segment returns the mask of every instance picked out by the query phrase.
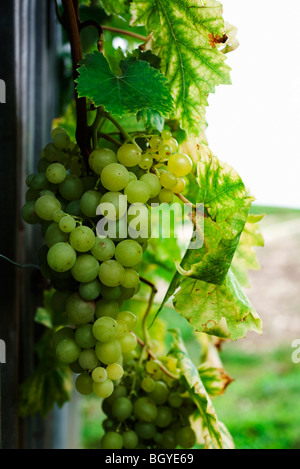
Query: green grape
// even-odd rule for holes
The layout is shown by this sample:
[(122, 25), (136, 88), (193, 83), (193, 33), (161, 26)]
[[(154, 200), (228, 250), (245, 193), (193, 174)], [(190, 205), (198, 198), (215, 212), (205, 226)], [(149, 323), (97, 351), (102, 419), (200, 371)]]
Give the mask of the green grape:
[(50, 184), (46, 176), (46, 173), (38, 173), (40, 174), (36, 174), (31, 182), (30, 187), (31, 189), (40, 191), (49, 189)]
[(154, 375), (160, 372), (160, 364), (153, 360), (150, 360), (146, 362), (146, 370), (150, 375)]
[(102, 214), (106, 219), (111, 221), (116, 220), (122, 218), (126, 214), (128, 205), (127, 204), (127, 199), (122, 193), (118, 192), (107, 192), (101, 199), (101, 205), (99, 206), (99, 210), (98, 214)]
[(66, 130), (62, 127), (57, 127), (53, 129), (51, 133), (52, 140), (53, 138), (54, 140), (55, 135), (59, 133), (65, 133), (66, 135)]
[(91, 324), (84, 324), (84, 325), (77, 327), (75, 333), (75, 340), (78, 346), (82, 348), (83, 349), (91, 349), (96, 345), (97, 341), (95, 337), (94, 338), (93, 329), (92, 331), (93, 325)]
[(147, 440), (145, 441), (151, 440), (153, 439), (156, 433), (156, 427), (154, 423), (144, 422), (136, 422), (134, 428), (134, 430), (138, 437), (142, 440)]
[(72, 216), (68, 215), (65, 215), (59, 222), (59, 226), (60, 230), (64, 233), (70, 233), (75, 230), (76, 226), (76, 221)]
[(63, 210), (59, 209), (60, 210), (56, 210), (53, 214), (53, 220), (55, 223), (59, 223), (61, 219), (65, 216), (65, 214)]
[(122, 294), (122, 290), (120, 286), (114, 287), (108, 287), (104, 285), (102, 285), (101, 290), (101, 294), (104, 300), (119, 300)]
[(112, 405), (112, 416), (120, 422), (124, 422), (127, 419), (132, 415), (133, 407), (133, 405), (130, 399), (126, 397), (122, 397), (115, 399)]
[(151, 192), (149, 186), (144, 182), (140, 180), (139, 181), (137, 180), (138, 181), (133, 181), (128, 184), (125, 189), (124, 193), (127, 198), (128, 202), (131, 204), (139, 203), (143, 204), (147, 203), (151, 196)]
[(151, 173), (147, 173), (142, 176), (141, 175), (140, 181), (141, 181), (147, 184), (150, 190), (150, 197), (153, 198), (157, 197), (162, 189), (159, 177), (154, 174)]
[(179, 147), (177, 140), (173, 138), (171, 138), (169, 139), (164, 141), (163, 143), (171, 147), (172, 151), (172, 153), (174, 153), (178, 151), (178, 147)]
[(141, 383), (141, 386), (144, 391), (148, 393), (153, 391), (155, 387), (156, 382), (149, 376), (144, 377)]
[(92, 321), (94, 317), (95, 309), (95, 302), (88, 302), (82, 299), (78, 293), (72, 293), (68, 298), (66, 302), (66, 312), (70, 321), (70, 323), (76, 325), (74, 326), (79, 326), (84, 325)]
[(59, 360), (63, 363), (68, 364), (75, 362), (79, 358), (81, 351), (80, 347), (77, 345), (74, 339), (67, 338), (62, 340), (57, 344), (56, 351), (56, 355)]
[(96, 354), (98, 358), (104, 365), (108, 365), (112, 363), (118, 362), (122, 354), (121, 346), (119, 341), (115, 339), (109, 342), (99, 342), (97, 343), (95, 348)]
[(186, 183), (185, 179), (181, 178), (179, 178), (178, 177), (176, 186), (172, 188), (172, 190), (175, 194), (179, 194), (183, 192), (184, 191), (186, 187)]
[(166, 403), (168, 399), (169, 395), (169, 390), (167, 384), (163, 381), (157, 381), (154, 390), (150, 393), (149, 394), (149, 398), (150, 398), (158, 405), (162, 405)]
[(92, 378), (95, 383), (102, 383), (106, 381), (108, 377), (106, 369), (103, 367), (96, 367), (92, 372)]
[(159, 195), (159, 199), (161, 203), (165, 203), (170, 204), (174, 202), (175, 198), (174, 192), (173, 191), (169, 189), (163, 188), (160, 193)]
[(131, 182), (137, 180), (137, 176), (132, 172), (129, 172), (129, 182)]
[(131, 352), (136, 348), (137, 344), (137, 339), (135, 335), (131, 332), (127, 332), (124, 336), (120, 337), (119, 341), (121, 346), (122, 353), (127, 354)]
[(96, 300), (99, 296), (101, 292), (101, 286), (100, 282), (96, 279), (92, 281), (87, 283), (81, 283), (79, 286), (79, 291), (80, 295), (83, 299), (87, 301), (91, 301)]
[(159, 161), (163, 161), (170, 157), (172, 154), (172, 149), (169, 145), (163, 144), (159, 147), (158, 151), (157, 160)]
[(48, 226), (48, 227), (45, 233), (45, 239), (46, 245), (50, 248), (56, 244), (62, 242), (62, 243), (66, 243), (69, 239), (69, 235), (66, 233), (62, 232), (62, 231), (57, 223), (53, 223)]
[(69, 364), (69, 367), (70, 369), (73, 373), (78, 375), (84, 373), (84, 371), (80, 366), (78, 360), (77, 360), (73, 363)]
[(191, 427), (187, 426), (180, 428), (176, 433), (176, 439), (178, 443), (179, 446), (184, 449), (188, 449), (193, 448), (194, 445), (195, 447), (196, 441), (196, 435), (194, 431)]
[(128, 333), (128, 328), (126, 323), (122, 320), (116, 318), (116, 321), (118, 325), (118, 329), (117, 338), (118, 340), (123, 337)]
[(173, 416), (171, 408), (167, 406), (159, 406), (158, 409), (158, 413), (157, 417), (155, 421), (155, 425), (160, 428), (165, 428), (169, 426), (172, 420)]
[(152, 137), (151, 138), (149, 144), (150, 144), (150, 148), (156, 152), (163, 143), (162, 138), (156, 135)]
[(133, 407), (133, 410), (135, 417), (139, 420), (146, 422), (154, 422), (156, 419), (158, 414), (158, 410), (156, 405), (153, 400), (148, 397), (140, 397), (135, 400)]
[(95, 243), (96, 238), (94, 233), (92, 229), (86, 226), (79, 226), (71, 233), (70, 238), (70, 243), (73, 248), (77, 251), (82, 253), (85, 252), (90, 251), (93, 247)]
[(102, 170), (107, 166), (118, 162), (117, 156), (114, 151), (110, 150), (112, 149), (102, 148), (104, 149), (97, 149), (92, 152), (89, 158), (89, 164), (91, 168), (96, 174), (101, 175)]
[(69, 147), (71, 142), (70, 138), (67, 134), (66, 132), (56, 132), (53, 137), (53, 143), (57, 149), (67, 151)]
[(34, 209), (36, 213), (42, 220), (51, 221), (53, 220), (53, 214), (56, 210), (61, 209), (61, 205), (59, 201), (54, 197), (52, 196), (47, 195), (40, 197), (35, 203), (35, 207)]
[(54, 337), (53, 335), (53, 340), (52, 342), (55, 350), (59, 342), (63, 341), (61, 340), (69, 339), (74, 340), (75, 337), (73, 329), (69, 327), (62, 327), (62, 328), (55, 332)]
[(172, 407), (177, 408), (181, 407), (182, 403), (183, 403), (183, 399), (180, 393), (176, 392), (172, 392), (169, 394), (168, 401), (169, 405)]
[(109, 287), (116, 287), (122, 284), (125, 274), (125, 270), (123, 266), (119, 262), (115, 260), (111, 260), (104, 262), (100, 265), (99, 272), (99, 278), (102, 284)]
[(89, 190), (83, 194), (80, 201), (80, 209), (82, 213), (86, 216), (90, 218), (92, 218), (96, 217), (98, 208), (101, 202), (102, 194), (99, 192), (95, 190)]
[(30, 188), (31, 188), (32, 183), (35, 177), (35, 174), (30, 174), (26, 177), (26, 181), (25, 181), (27, 186)]
[(60, 157), (60, 150), (57, 149), (53, 143), (50, 143), (46, 145), (43, 151), (43, 154), (46, 159), (51, 162), (55, 162), (59, 161)]
[(132, 312), (128, 311), (121, 311), (121, 312), (117, 314), (117, 320), (121, 320), (125, 322), (129, 331), (134, 330), (135, 327), (137, 323), (137, 318)]
[(71, 272), (75, 280), (81, 283), (87, 283), (92, 282), (98, 277), (99, 269), (99, 263), (92, 255), (88, 254), (83, 254), (78, 257), (74, 265), (71, 270)]
[(25, 196), (26, 202), (30, 202), (35, 201), (40, 197), (40, 191), (36, 191), (32, 189), (28, 189), (30, 190), (27, 190)]
[(86, 350), (82, 350), (79, 356), (79, 364), (84, 371), (93, 370), (98, 367), (99, 362), (95, 352), (94, 349), (84, 349)]
[(133, 144), (123, 144), (119, 149), (117, 154), (118, 160), (121, 164), (127, 167), (134, 167), (139, 164), (140, 161), (142, 156), (141, 151), (137, 145)]
[(109, 238), (101, 238), (97, 237), (94, 245), (92, 249), (91, 248), (91, 253), (98, 261), (105, 262), (112, 259), (114, 257), (115, 251), (115, 245), (113, 241)]
[(119, 306), (117, 301), (113, 300), (108, 300), (103, 298), (97, 302), (96, 305), (96, 310), (95, 314), (96, 318), (99, 318), (105, 316), (116, 318), (116, 317), (119, 312)]
[(46, 176), (49, 182), (55, 184), (61, 184), (65, 179), (67, 175), (67, 172), (65, 168), (62, 164), (58, 163), (54, 163), (49, 165), (46, 171)]
[(112, 432), (110, 432), (106, 433), (103, 437), (101, 441), (101, 448), (105, 450), (116, 449), (122, 449), (123, 447), (123, 439), (121, 435), (119, 433), (110, 431)]
[(116, 399), (122, 397), (126, 397), (128, 394), (127, 389), (124, 385), (120, 385), (120, 384), (115, 386), (113, 393), (108, 399), (106, 399), (103, 405), (109, 408), (109, 412), (110, 412), (110, 408), (112, 404)]
[(129, 289), (134, 288), (136, 288), (139, 284), (140, 280), (140, 276), (139, 275), (135, 270), (126, 268), (128, 269), (125, 269), (125, 274), (123, 280), (121, 284), (122, 286)]
[(149, 154), (144, 154), (141, 159), (139, 163), (139, 167), (142, 169), (146, 170), (150, 170), (153, 165), (153, 157)]
[(83, 218), (84, 216), (81, 211), (80, 206), (80, 200), (74, 200), (67, 204), (65, 211), (70, 215)]
[(71, 201), (78, 200), (82, 197), (84, 189), (83, 184), (81, 180), (78, 176), (72, 174), (68, 174), (65, 179), (59, 186), (59, 191), (62, 197), (68, 201)]
[(30, 225), (34, 225), (40, 222), (41, 221), (37, 214), (36, 215), (35, 206), (36, 202), (34, 201), (30, 201), (32, 202), (28, 202), (23, 206), (22, 211), (22, 217), (25, 222)]
[(170, 140), (172, 137), (172, 133), (170, 131), (166, 130), (164, 130), (163, 132), (162, 130), (161, 137), (163, 141), (166, 140)]
[(53, 311), (57, 313), (61, 313), (65, 312), (65, 308), (66, 302), (67, 299), (70, 294), (70, 291), (55, 291), (52, 296), (51, 301), (51, 307)]
[(168, 169), (172, 172), (178, 177), (182, 177), (186, 176), (192, 171), (193, 167), (193, 163), (190, 157), (184, 154), (178, 153), (176, 153), (171, 156), (168, 162)]
[(127, 218), (128, 226), (128, 235), (133, 239), (141, 241), (146, 239), (147, 241), (151, 236), (151, 215), (149, 210), (147, 206), (140, 203), (136, 203), (129, 206)]
[(116, 363), (111, 363), (113, 364), (109, 364), (106, 369), (108, 378), (114, 381), (120, 380), (123, 376), (124, 374), (124, 370), (122, 366), (120, 364)]
[(75, 386), (78, 392), (83, 395), (89, 395), (92, 393), (93, 389), (93, 382), (89, 374), (84, 372), (77, 377), (75, 382)]
[(101, 174), (101, 182), (104, 187), (109, 191), (118, 192), (124, 189), (127, 185), (129, 181), (129, 174), (127, 169), (122, 165), (117, 163), (113, 163), (106, 166), (103, 170)]
[(105, 399), (112, 395), (114, 389), (114, 385), (112, 381), (108, 379), (106, 381), (99, 383), (93, 382), (93, 392), (99, 397), (103, 399)]
[(133, 240), (124, 240), (119, 243), (116, 247), (115, 254), (115, 258), (119, 263), (125, 267), (132, 267), (138, 264), (142, 260), (143, 254), (143, 250), (141, 246), (137, 241)]
[(172, 172), (168, 171), (162, 171), (160, 176), (160, 180), (162, 187), (167, 188), (165, 189), (170, 189), (174, 188), (177, 184), (177, 178)]
[(74, 267), (77, 258), (75, 250), (67, 243), (59, 242), (50, 248), (47, 257), (47, 261), (50, 268), (56, 272), (66, 272)]
[(104, 316), (96, 320), (93, 326), (93, 333), (96, 339), (100, 342), (107, 343), (105, 342), (110, 342), (116, 338), (117, 337), (118, 329), (118, 324), (112, 317)]
[(177, 445), (176, 437), (173, 431), (169, 430), (165, 430), (162, 434), (162, 438), (161, 445), (162, 449), (176, 449)]
[(139, 442), (137, 434), (132, 430), (127, 430), (129, 431), (125, 431), (122, 435), (123, 439), (123, 445), (125, 449), (136, 449), (138, 445), (138, 441)]

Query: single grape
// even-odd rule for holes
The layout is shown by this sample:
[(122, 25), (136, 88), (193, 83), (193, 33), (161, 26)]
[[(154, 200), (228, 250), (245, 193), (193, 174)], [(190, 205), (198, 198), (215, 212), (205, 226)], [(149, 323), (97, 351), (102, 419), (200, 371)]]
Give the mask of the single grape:
[(79, 286), (79, 291), (80, 295), (83, 299), (87, 301), (91, 301), (96, 300), (99, 296), (101, 292), (101, 286), (100, 282), (96, 279), (92, 281), (87, 283), (81, 283)]
[(162, 141), (163, 140), (170, 140), (172, 138), (172, 134), (171, 132), (167, 130), (163, 130), (161, 134)]
[(98, 261), (105, 262), (112, 259), (114, 257), (115, 251), (115, 245), (113, 241), (109, 238), (101, 238), (97, 237), (94, 245), (92, 249), (91, 248), (91, 253)]
[(144, 182), (140, 180), (139, 181), (137, 180), (138, 181), (133, 181), (128, 184), (125, 189), (124, 193), (127, 197), (128, 202), (131, 204), (140, 203), (144, 204), (147, 203), (151, 196), (151, 192), (149, 186)]
[(111, 363), (113, 364), (109, 364), (106, 369), (108, 378), (114, 381), (120, 380), (123, 376), (124, 374), (124, 370), (122, 366), (120, 364), (116, 363)]
[(129, 431), (125, 431), (122, 435), (123, 439), (123, 445), (125, 449), (136, 449), (138, 445), (138, 441), (139, 442), (137, 434), (132, 430), (127, 430)]
[(71, 245), (76, 251), (81, 252), (85, 252), (90, 251), (93, 247), (95, 243), (96, 238), (94, 233), (92, 229), (86, 226), (79, 226), (71, 233), (70, 238), (70, 243)]
[(153, 391), (155, 387), (155, 380), (153, 380), (150, 376), (146, 376), (145, 379), (144, 377), (141, 383), (141, 386), (144, 391), (148, 393)]
[(128, 205), (126, 196), (119, 192), (107, 192), (101, 199), (101, 203), (99, 206), (98, 215), (102, 214), (107, 220), (116, 220), (122, 218), (126, 214)]
[(167, 188), (165, 189), (170, 189), (174, 188), (177, 184), (177, 177), (170, 171), (162, 171), (160, 176), (160, 180), (162, 187)]
[(68, 174), (65, 179), (59, 186), (59, 191), (62, 197), (68, 201), (71, 201), (78, 200), (82, 197), (84, 189), (83, 184), (81, 180), (78, 176), (72, 174)]
[(99, 206), (101, 202), (102, 194), (99, 192), (95, 190), (89, 190), (83, 194), (80, 201), (80, 208), (82, 213), (86, 216), (90, 218), (92, 218), (96, 217), (97, 211)]
[(132, 415), (133, 407), (133, 405), (130, 399), (126, 397), (122, 397), (115, 399), (112, 405), (112, 416), (120, 422), (124, 422), (127, 419)]
[(116, 247), (115, 258), (119, 263), (125, 267), (132, 267), (138, 264), (142, 260), (143, 254), (143, 250), (140, 244), (134, 240), (124, 240), (119, 243)]
[(35, 202), (35, 206), (34, 209), (36, 213), (42, 220), (51, 221), (53, 220), (53, 213), (57, 210), (61, 209), (61, 205), (60, 203), (55, 197), (46, 195), (41, 197)]
[(137, 323), (137, 318), (132, 312), (128, 311), (121, 311), (121, 312), (117, 314), (117, 320), (121, 320), (125, 322), (129, 331), (134, 330), (135, 327)]
[(136, 348), (137, 344), (137, 339), (134, 333), (130, 332), (127, 332), (124, 336), (120, 337), (119, 341), (121, 346), (122, 353), (127, 354), (131, 352)]
[(172, 149), (169, 145), (163, 144), (159, 147), (158, 151), (157, 160), (159, 161), (163, 161), (169, 158), (172, 154)]
[(117, 301), (113, 300), (108, 300), (103, 298), (96, 303), (96, 309), (95, 314), (96, 318), (99, 318), (105, 316), (116, 318), (116, 317), (119, 312), (119, 306)]
[(56, 132), (53, 137), (53, 143), (58, 150), (62, 150), (67, 151), (69, 147), (71, 142), (70, 138), (67, 134), (66, 132)]
[(50, 248), (56, 244), (62, 242), (62, 243), (66, 243), (69, 239), (69, 235), (61, 230), (58, 224), (57, 223), (53, 223), (48, 226), (44, 236), (45, 238), (46, 245)]
[(176, 439), (178, 443), (179, 446), (184, 449), (189, 449), (194, 447), (196, 443), (196, 435), (194, 431), (191, 427), (187, 426), (180, 428), (176, 433)]
[(53, 143), (50, 143), (46, 145), (43, 151), (43, 154), (46, 159), (51, 162), (55, 162), (59, 161), (60, 157), (60, 150), (57, 149)]
[(165, 144), (171, 147), (172, 151), (172, 153), (174, 153), (178, 151), (178, 147), (179, 147), (177, 140), (173, 138), (168, 139), (170, 140), (165, 140), (164, 143)]
[(133, 144), (123, 144), (119, 149), (117, 155), (119, 162), (123, 165), (127, 167), (133, 167), (139, 164), (140, 161), (142, 156), (141, 151), (137, 145)]
[(106, 369), (103, 367), (96, 367), (92, 372), (92, 378), (95, 383), (102, 383), (106, 381), (108, 377)]
[(172, 172), (178, 177), (182, 177), (186, 176), (192, 171), (193, 167), (193, 163), (190, 157), (184, 154), (179, 153), (175, 153), (169, 158), (168, 165), (168, 169)]
[(105, 342), (110, 342), (116, 338), (118, 331), (118, 325), (116, 321), (111, 317), (106, 317), (104, 316), (98, 319), (97, 319), (93, 326), (93, 333), (96, 339), (100, 342), (107, 343)]
[(166, 403), (168, 399), (169, 395), (169, 390), (167, 385), (163, 380), (162, 382), (161, 380), (156, 382), (154, 390), (150, 393), (149, 394), (149, 398), (150, 398), (158, 405), (162, 405)]
[(151, 440), (153, 439), (156, 433), (156, 427), (154, 423), (139, 421), (135, 423), (134, 430), (139, 438), (142, 440), (147, 440), (145, 441)]
[(57, 127), (53, 129), (51, 133), (52, 140), (53, 138), (54, 140), (55, 135), (59, 133), (63, 133), (67, 134), (65, 129), (62, 127)]
[(174, 192), (173, 191), (169, 189), (163, 188), (160, 193), (159, 195), (159, 199), (161, 203), (165, 203), (170, 204), (174, 202), (175, 198)]
[(120, 358), (122, 353), (121, 346), (119, 341), (115, 339), (110, 342), (99, 342), (97, 343), (95, 348), (96, 354), (99, 360), (105, 365), (109, 365), (109, 364), (117, 362)]
[(47, 261), (50, 268), (56, 272), (66, 272), (74, 267), (77, 258), (75, 250), (67, 243), (59, 242), (50, 248), (47, 257)]
[(75, 230), (76, 226), (76, 221), (72, 216), (68, 215), (65, 215), (59, 222), (59, 226), (60, 230), (64, 233), (70, 233)]
[(75, 280), (81, 283), (87, 283), (92, 282), (98, 277), (99, 271), (99, 263), (92, 255), (88, 254), (83, 254), (78, 257), (74, 265), (71, 270), (71, 272)]
[(155, 135), (156, 136), (151, 137), (149, 144), (150, 144), (150, 148), (154, 150), (155, 151), (157, 151), (162, 144), (163, 144), (163, 140), (159, 136)]
[(91, 349), (96, 345), (97, 341), (95, 337), (94, 336), (92, 329), (93, 328), (92, 324), (86, 324), (76, 328), (75, 335), (75, 340), (77, 344), (77, 345), (83, 349)]
[(101, 290), (101, 294), (104, 300), (119, 300), (122, 294), (122, 291), (121, 286), (113, 287), (108, 287), (104, 285), (102, 285)]
[(135, 400), (133, 407), (133, 410), (135, 417), (139, 420), (146, 422), (154, 422), (156, 419), (158, 414), (158, 410), (156, 405), (153, 400), (148, 397), (140, 397)]
[(92, 321), (94, 317), (95, 309), (95, 302), (88, 302), (82, 299), (78, 293), (72, 293), (68, 298), (66, 302), (66, 312), (70, 321), (70, 323), (76, 326), (80, 326), (88, 323)]
[(149, 154), (144, 154), (141, 159), (139, 163), (139, 167), (142, 169), (146, 170), (150, 170), (153, 165), (153, 157)]
[(182, 403), (183, 403), (183, 399), (180, 393), (176, 392), (171, 392), (173, 393), (170, 393), (168, 398), (168, 402), (171, 407), (177, 408), (181, 407)]
[(105, 148), (101, 149), (97, 149), (92, 152), (89, 158), (89, 164), (91, 168), (96, 174), (101, 175), (102, 170), (107, 166), (110, 164), (113, 164), (118, 162), (117, 156), (115, 152), (110, 149)]
[(157, 417), (155, 421), (155, 425), (160, 428), (165, 428), (169, 426), (172, 420), (173, 416), (171, 408), (167, 406), (159, 406), (158, 409), (158, 413)]
[(58, 163), (54, 163), (49, 166), (48, 167), (46, 171), (46, 176), (49, 182), (55, 184), (61, 184), (65, 179), (67, 175), (67, 172), (65, 168), (62, 164)]
[(35, 211), (35, 201), (30, 201), (32, 202), (28, 202), (23, 206), (22, 211), (22, 217), (25, 222), (30, 225), (34, 225), (40, 222), (41, 220), (38, 216)]
[(176, 437), (174, 432), (170, 430), (166, 430), (162, 433), (162, 437), (161, 444), (162, 449), (176, 449), (177, 445)]
[(53, 214), (53, 220), (55, 223), (59, 223), (62, 218), (66, 215), (64, 211), (60, 209), (58, 210), (56, 210)]
[(116, 287), (121, 285), (125, 275), (125, 271), (123, 266), (119, 262), (115, 260), (111, 260), (104, 262), (100, 265), (99, 272), (99, 278), (102, 284), (109, 287)]
[(114, 385), (112, 381), (108, 379), (107, 380), (101, 383), (99, 383), (93, 382), (93, 392), (99, 397), (103, 399), (105, 399), (112, 395), (114, 389)]
[(103, 186), (108, 190), (114, 192), (118, 192), (124, 189), (127, 185), (129, 181), (129, 174), (127, 169), (123, 165), (116, 163), (107, 165), (102, 171), (101, 176), (101, 181)]
[(61, 340), (69, 339), (74, 340), (75, 337), (73, 328), (67, 327), (62, 327), (57, 331), (55, 332), (52, 342), (55, 350), (59, 342), (63, 341)]
[(179, 178), (178, 177), (176, 186), (172, 188), (172, 190), (175, 194), (179, 194), (183, 192), (184, 191), (186, 187), (186, 183), (185, 179), (181, 178)]
[(117, 319), (116, 320), (116, 321), (118, 325), (118, 329), (117, 338), (118, 340), (123, 337), (129, 332), (128, 329), (127, 325), (123, 320)]
[(56, 348), (56, 355), (59, 360), (63, 363), (68, 364), (75, 362), (79, 358), (81, 351), (80, 347), (76, 344), (75, 340), (73, 339), (66, 338), (66, 339), (61, 340), (58, 344)]
[(112, 432), (110, 432), (106, 433), (103, 437), (101, 441), (101, 448), (104, 449), (108, 450), (113, 449), (122, 449), (123, 447), (123, 439), (121, 435), (119, 433), (110, 431)]
[(156, 175), (151, 173), (147, 173), (142, 176), (141, 175), (140, 181), (141, 181), (147, 184), (150, 190), (150, 198), (154, 198), (158, 196), (161, 190), (161, 185), (159, 177)]
[(75, 386), (78, 392), (83, 395), (89, 395), (92, 393), (93, 389), (93, 381), (88, 373), (84, 372), (77, 377), (75, 382)]
[(136, 288), (139, 284), (140, 280), (140, 276), (139, 275), (135, 270), (126, 268), (128, 269), (125, 269), (125, 274), (122, 282), (121, 285), (126, 288)]
[(95, 352), (94, 349), (84, 349), (86, 350), (82, 350), (79, 356), (79, 364), (83, 370), (90, 371), (88, 370), (93, 370), (98, 367), (99, 362)]

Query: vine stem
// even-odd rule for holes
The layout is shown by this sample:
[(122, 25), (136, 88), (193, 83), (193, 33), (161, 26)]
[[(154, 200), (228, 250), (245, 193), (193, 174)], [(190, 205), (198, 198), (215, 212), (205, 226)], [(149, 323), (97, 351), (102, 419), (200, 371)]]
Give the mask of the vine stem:
[(102, 26), (103, 31), (108, 31), (123, 35), (125, 35), (141, 40), (142, 42), (146, 42), (148, 41), (148, 37), (142, 35), (129, 31), (118, 28), (113, 27), (109, 26)]
[[(80, 35), (79, 7), (78, 0), (62, 0), (64, 11), (62, 18), (63, 23), (68, 34), (71, 47), (71, 52), (73, 68), (73, 74), (74, 82), (78, 77), (78, 66), (82, 58), (82, 49)], [(87, 107), (86, 98), (79, 98), (78, 94), (74, 85), (77, 118), (76, 135), (76, 139), (86, 165), (86, 169), (88, 169), (88, 160), (91, 150), (91, 137), (87, 119)]]

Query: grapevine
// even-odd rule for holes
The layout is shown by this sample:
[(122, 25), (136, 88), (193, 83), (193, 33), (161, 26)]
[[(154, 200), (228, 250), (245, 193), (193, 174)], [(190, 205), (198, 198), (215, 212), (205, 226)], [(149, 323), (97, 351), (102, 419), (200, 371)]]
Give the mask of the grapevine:
[[(256, 229), (260, 218), (248, 215), (253, 198), (233, 169), (216, 158), (204, 140), (189, 134), (203, 135), (203, 101), (217, 84), (228, 82), (228, 72), (224, 56), (210, 37), (229, 38), (223, 33), (224, 25), (220, 4), (213, 0), (199, 4), (192, 23), (200, 31), (204, 15), (215, 15), (214, 31), (206, 35), (206, 42), (196, 45), (214, 64), (218, 79), (200, 68), (197, 91), (188, 78), (167, 67), (162, 38), (158, 33), (151, 51), (152, 28), (163, 4), (173, 22), (162, 23), (162, 29), (173, 26), (172, 37), (179, 33), (185, 22), (174, 19), (174, 5), (170, 1), (149, 2), (149, 18), (144, 23), (148, 36), (99, 24), (95, 20), (79, 21), (79, 2), (64, 0), (62, 13), (56, 3), (59, 21), (67, 31), (71, 47), (75, 93), (76, 132), (68, 132), (64, 125), (54, 125), (49, 143), (42, 149), (36, 173), (28, 175), (26, 197), (22, 212), (24, 223), (41, 227), (42, 245), (39, 250), (40, 271), (48, 283), (47, 307), (51, 315), (50, 353), (54, 353), (57, 368), (68, 370), (74, 378), (76, 392), (84, 396), (98, 396), (104, 416), (101, 449), (190, 449), (198, 445), (223, 448), (231, 439), (214, 412), (211, 402), (214, 391), (205, 383), (206, 373), (211, 373), (218, 393), (222, 394), (231, 380), (224, 372), (220, 374), (221, 365), (210, 358), (215, 353), (214, 338), (235, 340), (245, 336), (247, 330), (261, 331), (260, 320), (238, 281), (246, 276), (247, 262), (239, 264), (237, 255), (246, 229)], [(205, 337), (206, 354), (198, 368), (190, 358), (179, 330), (169, 327), (174, 343), (167, 352), (156, 346), (149, 322), (158, 290), (154, 280), (147, 278), (145, 264), (153, 252), (151, 224), (152, 207), (171, 207), (175, 202), (189, 207), (193, 231), (192, 242), (197, 233), (202, 243), (196, 249), (187, 248), (180, 262), (172, 257), (171, 277), (164, 298), (152, 319), (153, 325), (171, 297), (174, 309), (189, 322), (200, 341)], [(104, 31), (124, 34), (145, 43), (121, 59), (116, 68), (114, 56), (109, 62), (105, 53)], [(99, 2), (108, 15), (131, 12), (131, 25), (140, 25), (142, 3), (136, 0), (131, 2)], [(92, 53), (83, 54), (80, 39), (82, 29), (95, 26), (99, 37)], [(143, 314), (138, 316), (129, 306), (142, 289), (142, 284), (149, 289), (149, 296), (143, 298)], [(191, 9), (177, 12), (188, 23)], [(133, 130), (123, 119), (136, 116)], [(177, 88), (183, 79), (186, 93), (183, 97)], [(181, 58), (184, 63), (187, 51), (182, 49)], [(23, 413), (28, 413), (25, 395)], [(201, 202), (202, 212), (196, 209)]]

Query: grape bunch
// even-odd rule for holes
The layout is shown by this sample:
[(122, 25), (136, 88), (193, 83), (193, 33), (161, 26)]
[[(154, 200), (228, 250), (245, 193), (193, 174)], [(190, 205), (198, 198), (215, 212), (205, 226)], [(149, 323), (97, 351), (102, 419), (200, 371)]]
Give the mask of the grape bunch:
[(131, 359), (126, 366), (127, 374), (119, 383), (110, 397), (103, 400), (102, 409), (105, 415), (103, 423), (104, 435), (101, 441), (101, 449), (174, 449), (178, 448), (189, 449), (196, 445), (196, 434), (191, 425), (190, 418), (197, 408), (193, 401), (186, 392), (185, 388), (178, 379), (171, 379), (161, 370), (158, 362), (152, 359), (146, 361), (141, 369), (138, 365), (137, 359)]
[[(65, 129), (57, 128), (52, 131), (52, 140), (41, 152), (37, 173), (28, 176), (26, 182), (28, 188), (22, 214), (24, 221), (31, 225), (40, 224), (44, 244), (39, 251), (40, 268), (43, 275), (49, 282), (54, 291), (51, 301), (52, 310), (62, 318), (62, 325), (56, 333), (53, 342), (57, 357), (63, 363), (69, 366), (76, 375), (76, 387), (79, 393), (86, 395), (93, 393), (103, 399), (113, 396), (119, 381), (124, 375), (124, 358), (137, 348), (138, 341), (134, 331), (137, 319), (132, 312), (123, 310), (122, 305), (139, 291), (141, 283), (139, 272), (144, 254), (151, 236), (151, 226), (149, 222), (152, 202), (173, 203), (176, 194), (185, 189), (185, 177), (192, 171), (193, 165), (189, 157), (178, 152), (178, 144), (169, 131), (147, 137), (144, 150), (134, 140), (120, 144), (116, 151), (108, 148), (96, 148), (89, 156), (88, 164), (83, 158), (77, 143), (72, 142)], [(135, 224), (136, 212), (139, 223)]]

